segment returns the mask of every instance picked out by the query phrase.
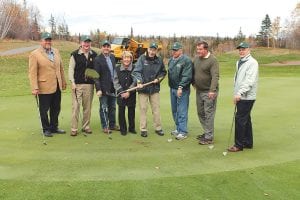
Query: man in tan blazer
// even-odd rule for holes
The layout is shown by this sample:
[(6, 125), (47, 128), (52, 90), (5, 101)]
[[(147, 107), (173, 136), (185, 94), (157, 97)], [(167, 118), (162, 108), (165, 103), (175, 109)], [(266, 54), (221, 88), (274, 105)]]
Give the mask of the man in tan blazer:
[[(58, 117), (60, 112), (61, 100), (61, 90), (66, 90), (66, 81), (64, 76), (64, 72), (62, 62), (59, 51), (52, 47), (52, 38), (51, 34), (46, 32), (41, 34), (41, 46), (37, 49), (32, 52), (29, 57), (29, 77), (32, 93), (34, 95), (39, 98), (39, 108), (42, 126), (44, 135), (51, 138), (53, 133), (63, 134), (65, 131), (58, 128)], [(49, 110), (50, 121), (48, 117), (48, 112)]]

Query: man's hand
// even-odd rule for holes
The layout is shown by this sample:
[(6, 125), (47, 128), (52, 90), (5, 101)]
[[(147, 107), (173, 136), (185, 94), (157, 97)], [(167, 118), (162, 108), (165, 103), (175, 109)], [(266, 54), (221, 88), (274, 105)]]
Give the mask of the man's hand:
[(155, 78), (157, 79), (154, 79), (153, 83), (159, 83), (159, 79)]
[(181, 97), (182, 95), (182, 88), (178, 88), (177, 93), (177, 97)]
[(100, 90), (96, 92), (96, 95), (99, 97), (103, 96), (102, 95), (102, 91)]
[(67, 86), (66, 82), (65, 84), (62, 84), (62, 90), (66, 90)]
[(138, 82), (137, 86), (139, 89), (143, 88), (143, 84), (139, 83)]
[(208, 94), (208, 98), (213, 100), (217, 97), (217, 93), (215, 92), (209, 92)]
[(234, 104), (238, 104), (236, 103), (241, 100), (241, 95), (235, 95), (233, 99)]
[(126, 93), (122, 93), (121, 96), (121, 97), (125, 99), (129, 98), (130, 94), (129, 92), (124, 92)]
[(72, 83), (71, 88), (73, 91), (76, 89), (76, 84), (74, 83)]
[(39, 94), (39, 89), (35, 89), (33, 90), (32, 91), (32, 95), (36, 95), (35, 96)]
[(195, 84), (192, 84), (193, 89), (196, 90), (196, 88)]

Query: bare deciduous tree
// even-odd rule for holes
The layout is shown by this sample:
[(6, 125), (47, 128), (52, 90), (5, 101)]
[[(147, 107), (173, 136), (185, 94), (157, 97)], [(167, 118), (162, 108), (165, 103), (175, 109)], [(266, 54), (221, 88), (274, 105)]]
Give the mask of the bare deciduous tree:
[(18, 12), (17, 14), (16, 9), (17, 5), (15, 1), (16, 0), (0, 0), (0, 9), (1, 7), (0, 14), (0, 39), (1, 39), (5, 38), (9, 31), (14, 21), (15, 20), (16, 20)]
[(281, 29), (280, 22), (280, 17), (277, 16), (273, 21), (271, 28), (271, 32), (273, 45), (273, 48), (276, 48), (278, 39), (279, 38), (279, 34)]

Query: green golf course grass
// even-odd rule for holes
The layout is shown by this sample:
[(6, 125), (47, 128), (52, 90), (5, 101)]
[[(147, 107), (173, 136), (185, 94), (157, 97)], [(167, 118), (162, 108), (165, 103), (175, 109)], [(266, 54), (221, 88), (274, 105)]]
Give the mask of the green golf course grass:
[[(237, 56), (236, 52), (218, 56), (221, 71), (220, 86), (215, 124), (215, 142), (212, 149), (199, 145), (195, 137), (202, 132), (196, 111), (194, 89), (190, 98), (189, 121), (189, 137), (181, 142), (171, 137), (170, 133), (174, 128), (171, 113), (167, 81), (163, 80), (161, 95), (161, 115), (165, 136), (161, 137), (155, 134), (152, 125), (152, 117), (150, 107), (148, 118), (149, 138), (143, 138), (138, 134), (130, 134), (124, 137), (114, 130), (111, 141), (101, 130), (98, 111), (99, 102), (95, 95), (93, 105), (91, 127), (94, 133), (86, 137), (82, 134), (76, 137), (69, 137), (71, 110), (70, 87), (62, 95), (62, 108), (59, 120), (61, 128), (66, 130), (67, 134), (46, 138), (47, 145), (43, 144), (36, 103), (30, 92), (27, 77), (27, 65), (28, 53), (16, 56), (0, 57), (1, 66), (0, 101), (0, 199), (129, 199), (231, 199), (300, 199), (300, 143), (299, 104), (300, 66), (274, 67), (260, 67), (260, 73), (258, 97), (252, 113), (252, 119), (254, 131), (254, 148), (250, 150), (246, 149), (242, 152), (223, 154), (228, 145), (233, 114), (232, 94), (234, 65)], [(253, 54), (259, 56), (259, 63), (270, 63), (276, 60), (296, 60), (298, 52), (277, 55), (273, 50), (254, 49)], [(67, 76), (67, 70), (69, 54), (76, 45), (71, 43), (57, 43), (63, 57)], [(136, 128), (138, 131), (139, 119), (139, 110), (137, 106), (136, 113)], [(234, 134), (231, 134), (229, 145), (233, 143)]]

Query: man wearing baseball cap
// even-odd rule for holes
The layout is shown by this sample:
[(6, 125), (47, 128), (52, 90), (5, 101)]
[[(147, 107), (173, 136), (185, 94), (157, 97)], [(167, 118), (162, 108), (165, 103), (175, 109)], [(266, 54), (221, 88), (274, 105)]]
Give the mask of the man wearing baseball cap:
[[(148, 103), (150, 102), (151, 107), (153, 115), (155, 132), (157, 135), (161, 136), (165, 135), (162, 129), (160, 111), (160, 98), (159, 94), (160, 88), (160, 83), (166, 75), (166, 70), (162, 58), (157, 55), (158, 48), (158, 44), (155, 42), (151, 42), (145, 54), (140, 56), (136, 64), (136, 66), (132, 73), (133, 78), (139, 88), (138, 93), (140, 112), (140, 129), (142, 137), (148, 137), (147, 124), (147, 111)], [(144, 87), (143, 84), (147, 83), (151, 83)]]
[(82, 126), (81, 130), (86, 133), (89, 134), (93, 133), (90, 127), (90, 120), (93, 97), (94, 83), (92, 79), (85, 76), (86, 69), (93, 69), (93, 64), (94, 60), (97, 55), (97, 53), (91, 49), (91, 45), (92, 39), (87, 35), (82, 35), (80, 38), (81, 44), (79, 48), (71, 53), (69, 64), (69, 79), (71, 83), (72, 95), (72, 112), (71, 127), (71, 131), (70, 136), (77, 136), (78, 132), (78, 120), (80, 112), (80, 105), (82, 105), (82, 121), (80, 122)]
[(101, 52), (96, 58), (94, 64), (94, 69), (99, 73), (100, 77), (99, 79), (95, 80), (96, 93), (99, 98), (100, 104), (99, 114), (100, 114), (101, 125), (104, 133), (109, 134), (113, 130), (119, 131), (119, 126), (116, 125), (116, 94), (115, 89), (113, 84), (113, 80), (115, 72), (116, 62), (115, 56), (111, 52), (111, 44), (108, 40), (104, 40), (100, 43), (101, 45)]
[(252, 149), (253, 147), (253, 135), (251, 117), (251, 111), (255, 102), (258, 83), (258, 62), (251, 56), (250, 52), (250, 48), (249, 44), (245, 42), (241, 42), (237, 47), (239, 53), (240, 59), (236, 63), (236, 69), (234, 81), (234, 91), (233, 102), (235, 105), (235, 142), (233, 146), (228, 149), (229, 152), (236, 152), (241, 151), (245, 148)]
[(176, 137), (176, 139), (181, 140), (187, 138), (188, 131), (187, 127), (188, 117), (188, 112), (190, 91), (190, 87), (192, 79), (193, 74), (192, 67), (193, 65), (191, 60), (188, 56), (184, 55), (181, 43), (175, 42), (171, 48), (172, 52), (172, 56), (169, 61), (168, 66), (168, 81), (170, 89), (171, 105), (173, 119), (176, 126), (175, 130), (170, 133)]
[(46, 31), (41, 34), (41, 46), (37, 49), (30, 53), (29, 58), (29, 77), (32, 93), (32, 95), (35, 95), (39, 108), (40, 115), (43, 131), (44, 136), (51, 137), (55, 134), (62, 134), (66, 132), (58, 127), (58, 117), (60, 112), (61, 106), (61, 90), (66, 90), (66, 81), (64, 76), (64, 72), (62, 60), (60, 54), (58, 50), (52, 47), (52, 35)]

